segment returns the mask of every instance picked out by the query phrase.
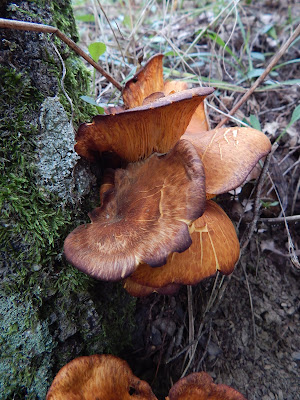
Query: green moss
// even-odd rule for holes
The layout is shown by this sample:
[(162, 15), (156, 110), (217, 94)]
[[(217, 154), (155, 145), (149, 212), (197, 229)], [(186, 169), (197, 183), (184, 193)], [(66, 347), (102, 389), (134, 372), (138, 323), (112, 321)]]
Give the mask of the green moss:
[[(94, 116), (98, 114), (96, 107), (90, 105), (81, 100), (80, 96), (89, 94), (91, 79), (89, 70), (85, 66), (81, 59), (73, 51), (66, 47), (65, 47), (63, 51), (62, 44), (58, 38), (55, 42), (57, 42), (63, 57), (67, 55), (65, 62), (66, 74), (64, 85), (68, 94), (72, 99), (75, 119), (74, 120), (75, 124), (88, 121)], [(60, 0), (59, 1), (51, 2), (53, 12), (52, 13), (55, 25), (64, 33), (70, 37), (73, 41), (77, 42), (79, 38), (78, 37), (75, 20), (73, 16), (73, 12), (70, 1)], [(65, 109), (70, 115), (71, 111), (70, 105), (60, 87), (59, 97), (61, 102)], [(61, 68), (58, 72), (56, 67), (58, 73), (57, 77), (60, 82), (61, 79)], [(64, 13), (60, 12), (63, 8)]]
[(35, 113), (40, 105), (41, 97), (36, 89), (31, 86), (26, 74), (18, 73), (5, 67), (0, 67), (0, 85), (3, 89), (2, 94), (3, 103), (6, 110), (0, 113), (4, 116), (1, 121), (0, 155), (3, 161), (0, 166), (0, 203), (2, 211), (2, 225), (0, 231), (1, 250), (7, 252), (8, 248), (19, 262), (25, 262), (30, 259), (30, 264), (43, 263), (48, 263), (55, 246), (55, 242), (60, 236), (62, 227), (66, 226), (70, 220), (70, 216), (60, 208), (51, 194), (46, 197), (42, 190), (36, 186), (35, 177), (35, 146), (33, 138), (38, 128), (37, 124), (29, 124), (25, 118)]
[(73, 41), (77, 42), (79, 39), (76, 27), (75, 19), (74, 19), (72, 6), (71, 1), (67, 0), (58, 0), (54, 1), (51, 1), (52, 13), (53, 18), (56, 26), (63, 32), (70, 37)]
[[(92, 118), (94, 116), (98, 114), (97, 108), (83, 101), (81, 98), (82, 95), (88, 95), (90, 91), (89, 92), (90, 82), (90, 73), (81, 60), (75, 55), (71, 55), (65, 62), (66, 69), (65, 86), (66, 90), (68, 94), (72, 99), (73, 106), (74, 110), (74, 123), (77, 125), (83, 122), (89, 122)], [(62, 104), (69, 114), (71, 113), (70, 105), (64, 94), (60, 91), (59, 97)]]
[[(0, 189), (1, 221), (0, 230), (1, 272), (5, 271), (0, 293), (1, 298), (0, 313), (2, 320), (1, 342), (8, 346), (2, 348), (8, 356), (0, 366), (0, 388), (5, 388), (5, 394), (0, 390), (0, 398), (11, 399), (42, 399), (54, 375), (60, 367), (78, 355), (105, 352), (117, 353), (130, 343), (130, 330), (128, 326), (133, 327), (135, 301), (124, 292), (121, 285), (98, 283), (66, 263), (62, 255), (63, 241), (69, 232), (84, 221), (88, 221), (87, 212), (92, 209), (93, 195), (75, 205), (56, 195), (38, 182), (38, 161), (42, 153), (37, 144), (42, 130), (41, 107), (46, 97), (57, 92), (61, 75), (61, 66), (54, 53), (47, 35), (20, 33), (10, 39), (10, 49), (16, 49), (8, 54), (6, 48), (0, 48), (5, 54), (4, 60), (11, 56), (10, 65), (0, 64), (0, 86), (2, 90), (0, 108)], [(89, 121), (97, 112), (95, 108), (81, 101), (80, 95), (89, 93), (90, 77), (81, 59), (59, 41), (59, 46), (67, 72), (64, 85), (73, 102), (75, 123)], [(30, 51), (19, 51), (33, 37), (29, 50), (42, 44), (38, 53), (43, 59), (20, 59), (24, 54), (31, 55)], [(74, 38), (75, 27), (70, 25), (59, 16), (58, 27)], [(49, 1), (32, 2), (33, 9), (25, 2), (20, 3), (29, 13), (37, 11), (37, 5), (43, 3), (49, 12)], [(70, 105), (60, 89), (58, 93), (60, 101), (70, 113)], [(14, 17), (18, 19), (25, 14), (17, 10)], [(33, 69), (36, 65), (43, 67), (41, 71)], [(11, 380), (7, 384), (9, 372)], [(69, 3), (65, 0), (61, 5)], [(10, 66), (17, 65), (19, 69)], [(31, 350), (36, 348), (36, 354)]]

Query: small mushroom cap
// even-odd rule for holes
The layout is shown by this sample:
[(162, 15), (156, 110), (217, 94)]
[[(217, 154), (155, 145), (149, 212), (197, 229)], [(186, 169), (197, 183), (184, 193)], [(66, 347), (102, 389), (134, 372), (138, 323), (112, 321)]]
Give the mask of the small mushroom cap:
[(133, 281), (142, 285), (154, 288), (163, 287), (172, 283), (183, 284), (195, 284), (219, 271), (226, 275), (232, 272), (239, 257), (239, 242), (233, 224), (224, 211), (214, 201), (210, 200), (206, 202), (206, 210), (202, 216), (192, 223), (190, 230), (192, 241), (192, 245), (187, 250), (180, 254), (175, 252), (169, 256), (166, 264), (161, 267), (153, 268), (146, 264), (139, 265), (135, 272), (128, 279), (129, 283)]
[(126, 108), (132, 108), (137, 107), (142, 105), (145, 98), (155, 92), (162, 92), (164, 87), (163, 80), (163, 64), (162, 62), (163, 58), (163, 54), (156, 54), (148, 60), (146, 64), (139, 70), (137, 74), (126, 83), (123, 92), (123, 100)]
[(214, 384), (212, 378), (207, 373), (203, 372), (199, 372), (197, 373), (193, 373), (184, 378), (180, 379), (169, 391), (169, 395), (165, 400), (246, 400), (245, 397), (234, 389), (226, 385), (220, 384)]
[(206, 115), (204, 102), (202, 102), (197, 108), (194, 113), (190, 122), (185, 132), (185, 134), (198, 134), (201, 132), (208, 131), (209, 129), (209, 124), (208, 119)]
[(126, 170), (117, 170), (114, 177), (114, 188), (103, 193), (103, 203), (101, 207), (94, 210), (90, 215), (92, 223), (78, 227), (68, 235), (65, 241), (64, 250), (66, 258), (76, 267), (89, 275), (101, 280), (119, 280), (126, 277), (134, 271), (139, 264), (143, 262), (155, 266), (163, 265), (166, 261), (169, 254), (174, 251), (181, 252), (185, 250), (190, 246), (191, 242), (188, 226), (203, 213), (205, 206), (205, 177), (201, 161), (194, 147), (189, 141), (180, 140), (168, 154), (161, 156), (155, 154), (140, 163), (129, 164)]
[(172, 80), (170, 81), (165, 81), (163, 87), (163, 91), (166, 96), (173, 93), (180, 92), (189, 88), (186, 82), (178, 80)]
[(218, 194), (225, 193), (241, 185), (260, 159), (270, 152), (271, 148), (271, 144), (266, 135), (259, 131), (251, 128), (232, 127), (212, 130), (207, 132), (201, 132), (198, 134), (185, 133), (182, 138), (190, 141), (195, 147), (204, 165), (206, 177), (206, 189), (208, 194)]
[[(200, 132), (209, 130), (209, 125), (205, 110), (204, 100), (196, 109), (185, 132), (187, 134), (197, 134)], [(187, 89), (187, 83), (183, 81), (171, 80), (173, 81), (168, 81), (164, 82), (164, 91), (165, 95), (173, 93), (182, 91)]]
[(173, 295), (177, 293), (181, 287), (183, 285), (173, 283), (162, 287), (160, 288), (156, 288), (143, 285), (140, 284), (136, 282), (129, 276), (124, 282), (124, 287), (125, 289), (131, 296), (136, 297), (145, 297), (155, 292), (164, 295)]
[(76, 358), (63, 367), (56, 376), (46, 396), (46, 400), (93, 400), (97, 399), (110, 400), (120, 399), (125, 400), (157, 400), (152, 391), (148, 383), (134, 376), (130, 368), (126, 362), (112, 355), (93, 355), (91, 356), (85, 356)]
[(172, 94), (172, 95), (159, 98), (152, 102), (132, 109), (123, 111), (113, 115), (99, 115), (94, 118), (92, 123), (87, 123), (81, 124), (75, 138), (77, 142), (75, 148), (78, 154), (92, 161), (97, 157), (97, 154), (105, 152), (114, 152), (125, 161), (132, 162), (137, 161), (150, 155), (154, 152), (165, 153), (171, 149), (184, 133), (191, 119), (194, 112), (205, 97), (213, 92), (214, 88), (203, 88), (199, 87)]

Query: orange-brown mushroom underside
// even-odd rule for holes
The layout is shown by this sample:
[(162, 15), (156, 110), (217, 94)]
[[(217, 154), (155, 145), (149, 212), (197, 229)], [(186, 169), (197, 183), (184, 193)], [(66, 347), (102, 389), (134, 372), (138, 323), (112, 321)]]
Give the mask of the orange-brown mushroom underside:
[(214, 384), (211, 377), (207, 373), (203, 372), (193, 373), (184, 378), (180, 379), (169, 391), (169, 395), (165, 400), (246, 400), (243, 395), (238, 392), (232, 388), (226, 385), (220, 384)]
[(162, 288), (167, 285), (175, 283), (178, 284), (195, 284), (219, 271), (225, 274), (230, 274), (233, 270), (236, 263), (239, 257), (239, 243), (234, 226), (224, 211), (214, 202), (210, 200), (206, 204), (206, 210), (202, 216), (192, 223), (190, 230), (192, 241), (192, 245), (184, 252), (179, 254), (175, 252), (169, 256), (166, 264), (161, 267), (153, 268), (146, 264), (140, 264), (134, 273), (125, 280), (124, 288), (130, 292), (130, 288), (134, 289), (133, 295), (138, 296), (138, 287), (133, 285), (133, 282), (141, 285), (140, 290), (141, 296), (147, 290), (141, 286), (156, 288)]
[(184, 133), (196, 109), (206, 96), (213, 92), (214, 88), (195, 88), (172, 94), (158, 99), (154, 102), (115, 114), (105, 115), (99, 115), (94, 118), (92, 123), (81, 124), (75, 138), (77, 142), (74, 148), (78, 154), (90, 160), (94, 160), (97, 154), (105, 152), (111, 152), (115, 153), (124, 160), (132, 162), (148, 157), (154, 152), (165, 153), (171, 149)]
[(147, 382), (141, 380), (134, 375), (126, 362), (112, 355), (94, 355), (90, 356), (85, 356), (76, 358), (62, 368), (56, 376), (47, 394), (46, 400), (93, 400), (97, 399), (106, 400), (157, 400)]
[(141, 262), (156, 266), (164, 265), (170, 252), (182, 252), (190, 246), (191, 242), (188, 226), (203, 213), (205, 206), (205, 179), (203, 167), (199, 157), (194, 147), (189, 141), (180, 140), (167, 155), (161, 156), (154, 154), (147, 159), (139, 163), (129, 164), (126, 170), (117, 169), (114, 179), (114, 188), (103, 194), (103, 203), (101, 207), (93, 210), (90, 216), (92, 223), (80, 226), (68, 235), (65, 241), (64, 250), (66, 257), (75, 267), (96, 278), (106, 280), (119, 280), (131, 274)]

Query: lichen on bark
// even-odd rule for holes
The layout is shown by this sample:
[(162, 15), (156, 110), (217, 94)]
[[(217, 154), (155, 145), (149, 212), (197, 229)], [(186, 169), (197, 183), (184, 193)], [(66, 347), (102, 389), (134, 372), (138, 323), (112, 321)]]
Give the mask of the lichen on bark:
[[(130, 342), (129, 327), (133, 315), (134, 303), (116, 284), (97, 283), (66, 263), (62, 254), (63, 241), (69, 231), (87, 219), (87, 212), (99, 203), (97, 189), (91, 181), (91, 193), (83, 198), (88, 186), (85, 182), (91, 175), (86, 167), (75, 165), (77, 157), (73, 150), (70, 122), (71, 107), (61, 88), (62, 65), (52, 44), (54, 42), (64, 61), (66, 72), (64, 87), (72, 101), (74, 112), (74, 125), (89, 120), (97, 113), (96, 109), (82, 102), (80, 96), (89, 92), (90, 76), (82, 61), (68, 48), (56, 38), (35, 32), (7, 30), (2, 29), (0, 47), (0, 84), (1, 92), (0, 115), (0, 188), (1, 219), (0, 230), (1, 253), (0, 270), (2, 284), (0, 289), (2, 334), (1, 340), (7, 347), (1, 346), (1, 355), (5, 360), (5, 365), (0, 363), (0, 398), (11, 399), (42, 399), (54, 375), (62, 365), (79, 355), (95, 353), (120, 351)], [(57, 26), (76, 41), (77, 35), (70, 0), (50, 1), (38, 0), (1, 3), (2, 17)], [(80, 171), (80, 180), (74, 183), (74, 171)], [(50, 156), (56, 151), (61, 154), (54, 160)], [(55, 141), (47, 140), (47, 135), (57, 136)], [(58, 133), (68, 132), (68, 140)], [(41, 170), (50, 174), (44, 178)], [(55, 177), (55, 171), (65, 176)], [(52, 121), (52, 128), (48, 131), (47, 126)], [(37, 346), (38, 355), (31, 350)], [(55, 142), (56, 150), (52, 147), (50, 142)], [(59, 163), (60, 156), (65, 163)], [(25, 335), (30, 331), (29, 340)], [(22, 352), (17, 350), (21, 344)], [(43, 159), (42, 167), (38, 164)]]

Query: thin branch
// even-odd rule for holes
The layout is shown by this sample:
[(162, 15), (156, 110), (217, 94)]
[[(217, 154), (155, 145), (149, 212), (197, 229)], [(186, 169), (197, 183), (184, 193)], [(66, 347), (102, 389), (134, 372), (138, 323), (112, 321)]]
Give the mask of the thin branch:
[(255, 90), (263, 81), (286, 51), (293, 41), (297, 38), (300, 33), (300, 23), (294, 32), (289, 38), (280, 48), (276, 53), (260, 77), (256, 80), (252, 86), (242, 97), (232, 109), (227, 116), (220, 121), (216, 128), (220, 128), (229, 120), (230, 116), (234, 115), (239, 108), (240, 108), (242, 104), (246, 102), (246, 101)]
[(64, 42), (72, 49), (94, 67), (98, 71), (104, 76), (106, 77), (108, 81), (112, 83), (118, 90), (122, 91), (122, 86), (108, 73), (100, 66), (87, 54), (73, 41), (69, 38), (57, 28), (52, 26), (42, 24), (20, 21), (5, 19), (0, 18), (0, 28), (13, 29), (31, 31), (47, 33), (55, 34), (58, 37)]
[(281, 217), (267, 218), (259, 218), (259, 222), (277, 223), (281, 223), (286, 221), (290, 222), (295, 221), (300, 221), (300, 215), (296, 215), (292, 216)]

